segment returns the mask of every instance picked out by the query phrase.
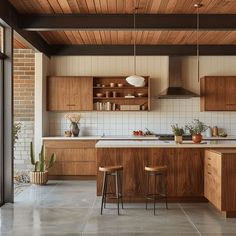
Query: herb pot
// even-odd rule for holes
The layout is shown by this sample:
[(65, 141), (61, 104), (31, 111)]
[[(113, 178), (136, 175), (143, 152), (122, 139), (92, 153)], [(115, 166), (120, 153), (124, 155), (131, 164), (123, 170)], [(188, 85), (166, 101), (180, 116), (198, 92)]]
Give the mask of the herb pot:
[(181, 144), (183, 141), (183, 137), (181, 136), (175, 136), (174, 139), (177, 144)]
[(202, 139), (202, 135), (200, 134), (196, 134), (192, 135), (192, 141), (195, 143), (201, 143)]
[(77, 123), (73, 122), (71, 124), (71, 132), (73, 136), (74, 137), (78, 137), (80, 130)]

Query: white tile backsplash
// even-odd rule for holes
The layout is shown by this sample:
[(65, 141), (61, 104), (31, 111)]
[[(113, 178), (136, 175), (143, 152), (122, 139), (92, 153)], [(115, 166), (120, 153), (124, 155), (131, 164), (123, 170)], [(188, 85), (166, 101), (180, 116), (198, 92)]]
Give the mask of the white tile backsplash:
[[(230, 135), (236, 135), (236, 112), (200, 112), (200, 98), (193, 98), (191, 99), (180, 99), (170, 100), (172, 99), (154, 101), (159, 109), (148, 112), (84, 112), (80, 113), (82, 117), (80, 124), (81, 131), (80, 135), (102, 135), (103, 133), (106, 135), (131, 135), (133, 130), (144, 130), (146, 127), (156, 133), (171, 133), (171, 124), (177, 123), (184, 126), (186, 123), (191, 122), (194, 118), (198, 118), (203, 121), (208, 125), (213, 126), (217, 125), (220, 128), (225, 130)], [(50, 136), (63, 136), (65, 130), (69, 130), (70, 123), (65, 118), (65, 113), (56, 113), (50, 112)]]

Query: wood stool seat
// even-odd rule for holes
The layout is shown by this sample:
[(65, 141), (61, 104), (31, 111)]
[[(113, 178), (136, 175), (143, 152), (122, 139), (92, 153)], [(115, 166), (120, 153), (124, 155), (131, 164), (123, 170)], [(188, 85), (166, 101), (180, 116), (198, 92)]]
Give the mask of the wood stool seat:
[(111, 166), (99, 167), (99, 171), (104, 172), (114, 172), (123, 170), (123, 166), (118, 166), (120, 165), (116, 166)]
[[(112, 194), (117, 200), (117, 205), (118, 215), (120, 214), (119, 211), (119, 205), (121, 200), (122, 208), (123, 210), (123, 205), (122, 186), (122, 177), (121, 173), (123, 170), (123, 166), (118, 165), (116, 166), (107, 166), (99, 167), (99, 171), (103, 172), (103, 180), (102, 195), (101, 212), (101, 216), (103, 212), (103, 208), (106, 208), (106, 205), (107, 195), (111, 196)], [(115, 192), (109, 192), (107, 191), (108, 185), (108, 176), (109, 178), (113, 178), (112, 176), (116, 177), (115, 178)]]
[[(152, 167), (146, 166), (145, 169), (147, 181), (146, 188), (146, 192), (145, 196), (146, 200), (146, 209), (149, 209), (147, 208), (148, 204), (148, 200), (153, 200), (154, 206), (154, 214), (155, 216), (156, 206), (155, 207), (157, 198), (158, 199), (165, 198), (166, 206), (167, 210), (168, 209), (167, 196), (167, 175), (168, 167), (165, 165), (161, 166), (150, 166)], [(161, 178), (159, 182), (159, 185), (161, 182), (162, 190), (162, 191), (157, 191), (157, 178)], [(150, 178), (154, 178), (153, 181), (152, 192), (149, 192)], [(163, 183), (164, 185), (164, 189), (163, 188)], [(164, 193), (163, 194), (163, 189), (164, 191)]]
[(146, 166), (145, 169), (145, 171), (152, 172), (166, 172), (167, 170), (167, 166), (166, 165), (164, 166), (158, 166), (150, 167)]

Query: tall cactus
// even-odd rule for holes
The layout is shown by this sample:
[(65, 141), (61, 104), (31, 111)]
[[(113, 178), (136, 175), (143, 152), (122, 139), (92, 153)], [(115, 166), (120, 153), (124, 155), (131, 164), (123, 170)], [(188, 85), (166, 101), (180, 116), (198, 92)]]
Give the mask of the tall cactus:
[(49, 161), (48, 162), (48, 166), (46, 162), (45, 151), (45, 147), (46, 146), (42, 145), (41, 150), (39, 154), (39, 159), (37, 162), (35, 159), (35, 155), (32, 141), (30, 144), (30, 150), (31, 162), (33, 166), (34, 164), (34, 168), (36, 172), (43, 172), (47, 170), (52, 167), (56, 160), (56, 155), (53, 153), (51, 156)]

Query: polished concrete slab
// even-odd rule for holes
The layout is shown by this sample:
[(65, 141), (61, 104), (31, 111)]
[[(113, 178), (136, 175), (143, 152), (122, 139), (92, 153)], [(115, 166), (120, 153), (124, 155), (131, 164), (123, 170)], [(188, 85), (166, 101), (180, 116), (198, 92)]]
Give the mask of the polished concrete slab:
[(208, 203), (198, 203), (194, 204), (180, 203), (171, 203), (167, 211), (164, 204), (158, 204), (157, 216), (153, 216), (153, 210), (146, 211), (144, 204), (125, 204), (121, 212), (121, 216), (117, 216), (116, 204), (108, 204), (103, 216), (100, 215), (100, 208), (101, 198), (96, 196), (96, 185), (95, 181), (50, 181), (47, 186), (31, 186), (15, 198), (15, 204), (7, 204), (0, 209), (0, 236), (7, 236), (15, 235), (20, 236), (42, 236), (65, 235), (72, 236), (76, 235), (87, 236), (111, 236), (115, 235), (128, 236), (152, 236), (156, 235), (165, 236), (173, 235), (178, 236), (201, 235), (206, 236), (231, 236), (236, 235), (236, 219), (226, 219)]

